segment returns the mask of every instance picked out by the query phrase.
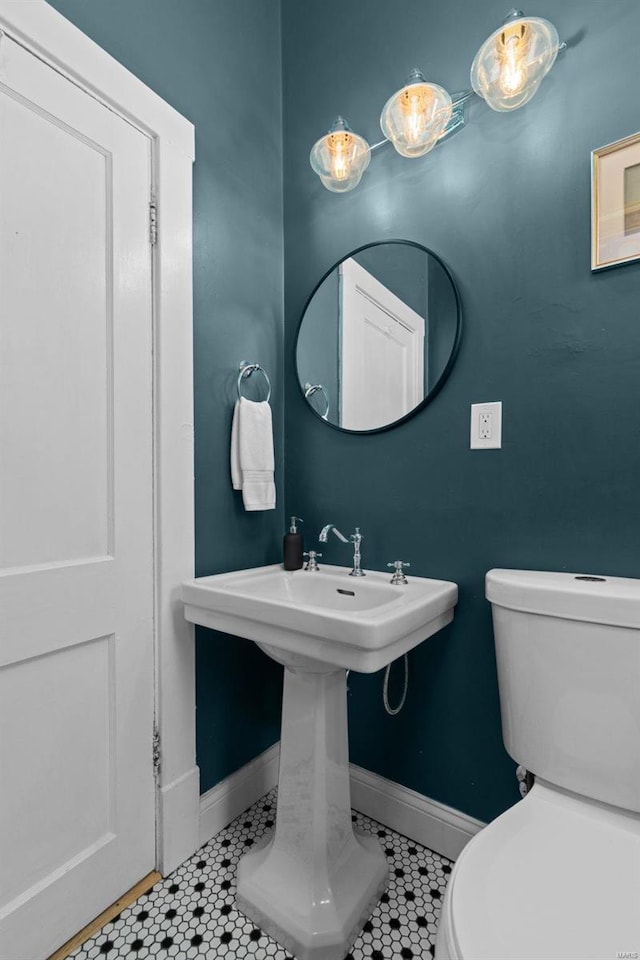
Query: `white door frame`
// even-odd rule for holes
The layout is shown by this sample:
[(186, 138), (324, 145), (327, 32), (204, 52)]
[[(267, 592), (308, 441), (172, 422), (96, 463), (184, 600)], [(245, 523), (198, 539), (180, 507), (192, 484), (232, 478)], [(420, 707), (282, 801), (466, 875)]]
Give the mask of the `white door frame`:
[[(409, 349), (408, 358), (409, 391), (406, 410), (400, 416), (405, 416), (424, 398), (424, 359), (425, 317), (415, 311), (395, 293), (350, 256), (342, 262), (339, 268), (340, 290), (340, 339), (341, 343), (340, 412), (341, 425), (345, 420), (345, 408), (350, 418), (362, 421), (358, 414), (362, 407), (361, 391), (364, 385), (362, 376), (363, 364), (362, 345), (363, 319), (365, 328), (369, 322), (362, 313), (363, 304), (367, 303), (388, 317), (387, 335), (397, 342), (403, 338)], [(372, 428), (359, 425), (348, 424), (347, 429), (363, 430)], [(378, 395), (384, 386), (379, 384)]]
[(194, 576), (192, 307), (192, 166), (195, 154), (194, 126), (43, 0), (0, 0), (0, 30), (149, 136), (152, 146), (152, 187), (158, 215), (158, 237), (153, 260), (153, 327), (154, 559), (155, 707), (161, 754), (156, 799), (157, 869), (166, 876), (197, 849), (199, 842), (199, 771), (195, 762), (195, 659), (193, 627), (184, 620), (179, 585)]

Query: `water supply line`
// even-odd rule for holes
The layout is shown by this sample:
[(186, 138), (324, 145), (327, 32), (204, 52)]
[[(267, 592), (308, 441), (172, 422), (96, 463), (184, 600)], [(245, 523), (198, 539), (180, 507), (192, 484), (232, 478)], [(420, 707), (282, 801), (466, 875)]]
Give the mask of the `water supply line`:
[[(383, 703), (386, 711), (389, 715), (394, 716), (398, 714), (402, 709), (405, 702), (408, 689), (408, 654), (404, 654), (404, 685), (401, 700), (397, 707), (393, 708), (390, 706), (388, 698), (388, 688), (390, 672), (392, 663), (389, 663), (386, 668), (383, 687)], [(346, 670), (347, 691), (349, 691), (348, 683), (350, 670)]]
[(402, 695), (399, 703), (397, 707), (393, 708), (389, 705), (388, 692), (389, 680), (392, 663), (389, 663), (386, 668), (383, 687), (383, 701), (386, 712), (392, 716), (397, 715), (403, 707), (405, 702), (408, 689), (408, 680), (409, 676), (408, 661), (408, 654), (404, 654), (404, 683)]

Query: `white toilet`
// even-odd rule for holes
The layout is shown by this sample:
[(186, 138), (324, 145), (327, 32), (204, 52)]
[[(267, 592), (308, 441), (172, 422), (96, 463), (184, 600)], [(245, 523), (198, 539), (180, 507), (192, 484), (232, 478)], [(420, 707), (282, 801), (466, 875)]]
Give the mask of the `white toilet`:
[(443, 904), (435, 955), (436, 960), (610, 960), (640, 957), (640, 580), (514, 570), (492, 570), (486, 576), (486, 596), (492, 603), (504, 743), (509, 754), (537, 777), (527, 796), (487, 826), (464, 849), (454, 867)]

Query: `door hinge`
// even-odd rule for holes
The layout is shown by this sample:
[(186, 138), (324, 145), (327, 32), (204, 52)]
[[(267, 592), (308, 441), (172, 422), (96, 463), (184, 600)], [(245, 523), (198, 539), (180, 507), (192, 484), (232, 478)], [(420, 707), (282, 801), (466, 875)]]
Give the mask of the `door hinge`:
[(158, 227), (157, 216), (157, 207), (156, 203), (153, 199), (149, 205), (149, 223), (150, 231), (149, 236), (151, 245), (154, 246), (157, 244)]
[(157, 725), (154, 723), (153, 734), (153, 766), (155, 775), (159, 773), (161, 762), (161, 743), (160, 734)]

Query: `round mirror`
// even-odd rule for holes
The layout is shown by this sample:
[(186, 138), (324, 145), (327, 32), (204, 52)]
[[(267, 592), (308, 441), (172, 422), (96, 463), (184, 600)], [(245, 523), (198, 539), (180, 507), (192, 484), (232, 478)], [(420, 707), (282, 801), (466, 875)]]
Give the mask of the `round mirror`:
[(309, 407), (330, 425), (349, 432), (370, 432), (382, 430), (405, 420), (431, 400), (441, 388), (452, 367), (459, 344), (461, 329), (460, 302), (453, 278), (441, 259), (428, 249), (414, 242), (397, 240), (365, 245), (346, 256), (321, 279), (309, 298), (299, 325), (296, 346), (296, 361), (299, 384)]

